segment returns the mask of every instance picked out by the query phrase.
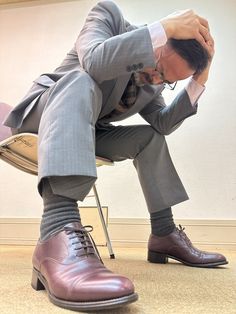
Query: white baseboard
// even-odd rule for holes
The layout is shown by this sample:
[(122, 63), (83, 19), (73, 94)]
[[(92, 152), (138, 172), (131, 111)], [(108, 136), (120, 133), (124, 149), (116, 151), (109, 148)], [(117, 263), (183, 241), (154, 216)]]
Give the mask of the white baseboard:
[[(183, 219), (179, 220), (175, 220), (176, 225), (181, 224), (185, 229), (186, 233), (194, 244), (204, 247), (218, 248), (225, 249), (236, 250), (236, 220), (209, 220)], [(126, 219), (120, 218), (122, 219), (109, 219), (109, 232), (114, 246), (142, 247), (146, 246), (150, 231), (150, 224), (148, 219), (138, 219), (132, 218)]]
[[(176, 220), (176, 224), (180, 224), (186, 228), (186, 232), (194, 244), (214, 248), (236, 250), (236, 220)], [(110, 218), (109, 221), (108, 228), (113, 247), (145, 247), (147, 243), (150, 232), (150, 225), (148, 219), (124, 218)], [(34, 245), (38, 240), (40, 220), (39, 218), (0, 218), (0, 244), (9, 245)], [(105, 243), (104, 237), (101, 238), (101, 229), (95, 228), (94, 233), (92, 233), (93, 237), (98, 239), (97, 245), (104, 245)]]

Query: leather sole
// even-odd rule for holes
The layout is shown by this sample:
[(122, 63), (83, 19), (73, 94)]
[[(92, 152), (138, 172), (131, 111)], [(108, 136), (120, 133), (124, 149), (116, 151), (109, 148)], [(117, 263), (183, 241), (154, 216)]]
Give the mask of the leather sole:
[(129, 304), (138, 300), (138, 294), (136, 293), (129, 295), (113, 299), (94, 301), (80, 301), (76, 302), (63, 300), (58, 298), (51, 293), (48, 287), (46, 279), (42, 276), (40, 272), (33, 268), (33, 271), (31, 285), (36, 291), (41, 290), (46, 290), (50, 301), (54, 304), (60, 307), (76, 311), (92, 311), (97, 310), (95, 311), (117, 308)]
[(207, 263), (201, 264), (203, 263), (191, 263), (187, 261), (177, 258), (177, 257), (166, 254), (161, 253), (149, 250), (148, 251), (148, 256), (147, 260), (152, 263), (159, 263), (163, 264), (168, 263), (168, 258), (170, 258), (178, 261), (188, 266), (194, 267), (209, 268), (218, 267), (216, 266), (224, 265), (228, 264), (228, 261), (224, 260), (215, 262)]

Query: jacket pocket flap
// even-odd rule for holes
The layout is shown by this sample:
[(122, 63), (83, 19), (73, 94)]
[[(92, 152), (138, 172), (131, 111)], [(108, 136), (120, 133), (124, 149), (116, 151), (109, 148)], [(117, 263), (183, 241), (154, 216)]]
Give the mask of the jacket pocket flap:
[(40, 84), (40, 85), (48, 87), (52, 86), (52, 85), (56, 83), (51, 79), (51, 78), (46, 75), (43, 75), (39, 76), (36, 80), (35, 78), (34, 83)]

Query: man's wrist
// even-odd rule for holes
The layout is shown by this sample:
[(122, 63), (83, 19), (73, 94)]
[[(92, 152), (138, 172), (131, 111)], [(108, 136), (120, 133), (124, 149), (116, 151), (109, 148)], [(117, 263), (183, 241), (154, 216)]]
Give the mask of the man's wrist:
[(193, 77), (193, 81), (194, 80), (200, 85), (204, 87), (207, 81), (207, 79), (199, 77), (200, 78), (197, 78)]
[(168, 23), (164, 20), (161, 20), (160, 22), (165, 32), (167, 39), (171, 38), (172, 36), (173, 31), (170, 23)]
[(193, 75), (193, 79), (199, 84), (203, 86), (205, 86), (206, 83), (208, 79), (209, 73), (209, 69), (207, 69), (202, 72), (203, 73)]
[(194, 78), (191, 78), (188, 83), (186, 87), (185, 88), (189, 96), (192, 106), (196, 106), (195, 105), (200, 97), (204, 91), (205, 90), (205, 86), (196, 81)]

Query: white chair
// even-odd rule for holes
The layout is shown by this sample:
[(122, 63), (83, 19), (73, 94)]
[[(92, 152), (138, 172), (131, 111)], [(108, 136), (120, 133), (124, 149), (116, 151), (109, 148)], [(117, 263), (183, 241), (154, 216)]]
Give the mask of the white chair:
[[(9, 164), (23, 171), (33, 175), (37, 175), (38, 173), (37, 145), (38, 137), (36, 134), (30, 133), (21, 133), (13, 136), (10, 129), (2, 124), (3, 121), (12, 108), (12, 107), (4, 103), (0, 103), (0, 158)], [(97, 206), (98, 211), (106, 240), (111, 260), (115, 258), (107, 228), (97, 190), (95, 184), (93, 186), (93, 191)], [(114, 164), (111, 160), (104, 158), (96, 156), (96, 165), (97, 167), (105, 165), (109, 165), (110, 166)]]

